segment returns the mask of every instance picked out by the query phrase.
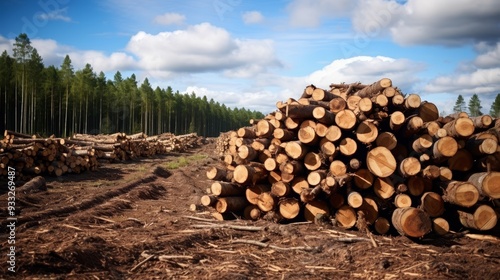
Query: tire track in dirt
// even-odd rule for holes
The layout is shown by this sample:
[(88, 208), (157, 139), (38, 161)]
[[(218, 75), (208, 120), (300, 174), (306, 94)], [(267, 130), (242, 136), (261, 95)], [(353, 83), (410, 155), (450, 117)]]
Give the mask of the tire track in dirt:
[[(18, 218), (18, 224), (23, 224), (34, 221), (38, 222), (38, 221), (50, 218), (57, 217), (68, 216), (78, 211), (83, 211), (103, 205), (106, 205), (111, 199), (119, 197), (131, 192), (133, 190), (146, 184), (150, 184), (158, 179), (157, 175), (152, 174), (142, 178), (128, 183), (122, 187), (81, 201), (77, 203), (70, 205), (54, 209), (49, 209), (24, 216)], [(141, 198), (141, 192), (143, 197), (147, 195), (147, 191), (142, 191), (135, 194), (136, 197)], [(121, 199), (111, 203), (122, 203), (127, 201)], [(116, 209), (117, 205), (108, 206), (103, 208)], [(155, 192), (159, 192), (157, 188)]]

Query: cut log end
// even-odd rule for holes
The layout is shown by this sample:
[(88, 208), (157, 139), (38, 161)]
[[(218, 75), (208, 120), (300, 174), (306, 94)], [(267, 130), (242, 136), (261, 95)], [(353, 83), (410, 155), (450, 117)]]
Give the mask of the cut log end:
[(432, 224), (430, 219), (427, 213), (422, 210), (416, 208), (410, 207), (404, 208), (398, 208), (393, 212), (392, 219), (392, 224), (401, 235), (405, 235), (410, 237), (419, 238), (430, 232), (432, 228)]

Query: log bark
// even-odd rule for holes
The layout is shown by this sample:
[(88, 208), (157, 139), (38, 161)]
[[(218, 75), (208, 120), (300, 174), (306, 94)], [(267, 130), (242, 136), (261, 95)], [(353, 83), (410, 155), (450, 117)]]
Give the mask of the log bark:
[(484, 231), (492, 229), (497, 223), (498, 218), (496, 213), (493, 208), (487, 205), (480, 205), (473, 213), (469, 213), (464, 211), (458, 211), (460, 221), (463, 226), (474, 229)]
[(253, 128), (247, 127), (241, 127), (243, 128), (239, 128), (237, 132), (238, 137), (243, 138), (256, 138), (256, 134)]
[(316, 107), (313, 111), (313, 116), (318, 122), (326, 125), (330, 125), (334, 124), (335, 120), (335, 114), (329, 111), (322, 107)]
[(486, 196), (493, 199), (500, 199), (500, 172), (496, 171), (491, 172), (482, 172), (473, 174), (468, 178), (468, 182), (474, 185), (482, 196)]
[(468, 182), (454, 181), (450, 181), (445, 184), (445, 188), (443, 196), (444, 201), (457, 205), (464, 207), (471, 207), (477, 203), (479, 198), (479, 192), (477, 188), (473, 184)]
[(487, 115), (481, 115), (483, 116), (473, 117), (471, 119), (476, 129), (486, 129), (490, 127), (493, 123), (493, 119), (491, 116)]
[(38, 192), (43, 191), (47, 191), (46, 181), (44, 177), (40, 176), (36, 176), (30, 180), (20, 187), (17, 188), (17, 192), (25, 194)]
[(471, 119), (469, 118), (458, 118), (444, 125), (443, 128), (447, 131), (447, 135), (449, 136), (461, 138), (459, 137), (467, 137), (471, 136), (474, 132), (475, 127)]
[(235, 169), (233, 174), (234, 180), (238, 183), (242, 185), (245, 185), (254, 184), (266, 178), (267, 173), (264, 167), (262, 166), (238, 165)]
[(248, 204), (248, 201), (244, 198), (246, 197), (239, 196), (236, 196), (232, 197), (225, 197), (219, 198), (217, 202), (215, 207), (217, 211), (217, 212), (221, 213), (242, 211)]
[(213, 182), (211, 186), (211, 193), (215, 195), (216, 196), (240, 196), (244, 194), (245, 192), (245, 188), (226, 182)]
[(207, 177), (209, 180), (220, 181), (225, 181), (227, 173), (227, 169), (224, 169), (213, 166), (213, 167), (208, 168), (207, 173)]
[(295, 134), (291, 131), (287, 129), (283, 128), (278, 128), (274, 130), (273, 135), (276, 139), (278, 139), (282, 141), (289, 141), (294, 139), (295, 138)]
[(389, 78), (384, 78), (380, 80), (356, 92), (355, 91), (355, 95), (362, 97), (360, 98), (366, 97), (370, 97), (375, 95), (387, 88), (392, 86), (392, 82)]
[(458, 145), (457, 141), (453, 138), (449, 136), (444, 136), (446, 137), (441, 138), (434, 142), (433, 149), (433, 156), (435, 161), (440, 161), (447, 158), (451, 157), (457, 153), (458, 149)]
[(498, 142), (500, 141), (490, 138), (480, 139), (476, 139), (470, 138), (466, 143), (466, 147), (468, 151), (470, 151), (473, 155), (477, 156), (495, 154), (493, 153), (497, 152), (498, 146)]
[(431, 231), (432, 227), (432, 223), (427, 213), (422, 210), (416, 208), (410, 207), (403, 208), (399, 208), (395, 209), (392, 215), (392, 223), (394, 227), (401, 235), (405, 235), (411, 237), (418, 238), (422, 237)]
[(206, 206), (214, 206), (217, 202), (217, 198), (215, 196), (211, 195), (203, 195), (200, 199), (200, 201), (201, 205)]

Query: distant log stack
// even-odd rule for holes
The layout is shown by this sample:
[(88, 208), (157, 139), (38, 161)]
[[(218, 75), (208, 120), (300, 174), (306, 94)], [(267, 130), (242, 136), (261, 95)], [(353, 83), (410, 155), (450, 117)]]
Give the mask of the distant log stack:
[(169, 152), (182, 152), (200, 145), (203, 139), (195, 133), (176, 136), (170, 133), (163, 134), (149, 137), (143, 133), (128, 135), (121, 133), (101, 135), (75, 134), (71, 137), (66, 139), (53, 137), (41, 138), (8, 130), (6, 130), (3, 138), (0, 142), (0, 176), (7, 176), (9, 166), (15, 169), (20, 179), (46, 174), (56, 176), (60, 176), (66, 173), (80, 173), (86, 170), (95, 170), (101, 161), (112, 162), (128, 160), (140, 157), (147, 157), (159, 154), (165, 154)]
[[(316, 215), (329, 215), (339, 227), (348, 228), (356, 227), (360, 215), (374, 231), (384, 234), (391, 230), (410, 237), (419, 238), (431, 232), (441, 235), (445, 234), (454, 226), (465, 227), (477, 230), (489, 230), (496, 226), (500, 192), (500, 121), (487, 116), (471, 118), (465, 113), (441, 118), (435, 104), (422, 100), (418, 94), (404, 95), (389, 79), (385, 78), (370, 85), (356, 84), (331, 84), (329, 91), (312, 85), (307, 86), (298, 100), (290, 99), (276, 103), (277, 109), (262, 120), (251, 122), (251, 126), (221, 134), (218, 140), (218, 153), (225, 158), (223, 165), (207, 172), (208, 178), (217, 181), (216, 186), (225, 186), (226, 191), (214, 191), (209, 199), (204, 197), (205, 205), (232, 204), (233, 213), (249, 219), (257, 219), (265, 215), (275, 217), (276, 221), (296, 219), (315, 220)], [(246, 197), (245, 202), (235, 197)]]

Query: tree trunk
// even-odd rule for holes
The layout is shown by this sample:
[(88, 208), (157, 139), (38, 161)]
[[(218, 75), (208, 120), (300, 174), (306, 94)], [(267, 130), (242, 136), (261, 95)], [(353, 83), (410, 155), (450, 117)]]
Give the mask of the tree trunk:
[(432, 227), (431, 221), (427, 213), (422, 210), (416, 208), (410, 207), (406, 207), (404, 208), (399, 208), (395, 209), (392, 215), (392, 223), (395, 228), (401, 235), (405, 235), (411, 237), (420, 238), (431, 231)]
[(493, 199), (500, 199), (500, 172), (495, 171), (493, 172), (488, 172), (474, 173), (468, 178), (468, 182), (474, 185), (482, 196), (486, 196)]
[(219, 198), (217, 202), (215, 207), (217, 211), (217, 212), (221, 213), (232, 212), (236, 212), (241, 211), (248, 205), (248, 201), (243, 197), (239, 196), (235, 196), (233, 197), (225, 197)]
[(383, 91), (384, 89), (392, 86), (392, 82), (389, 78), (384, 78), (374, 83), (356, 92), (355, 91), (355, 95), (362, 97), (360, 98), (366, 97), (370, 97), (379, 93)]
[(498, 218), (496, 213), (493, 208), (487, 205), (480, 205), (473, 213), (469, 213), (464, 211), (458, 211), (460, 221), (463, 226), (474, 229), (484, 231), (494, 228), (497, 223)]
[(211, 186), (211, 193), (217, 196), (225, 197), (226, 196), (240, 196), (244, 194), (245, 192), (245, 188), (240, 187), (227, 182), (213, 182)]
[(449, 181), (451, 182), (446, 183), (443, 197), (444, 201), (464, 207), (470, 207), (476, 204), (479, 198), (479, 192), (477, 188), (471, 183), (467, 182), (453, 181)]

